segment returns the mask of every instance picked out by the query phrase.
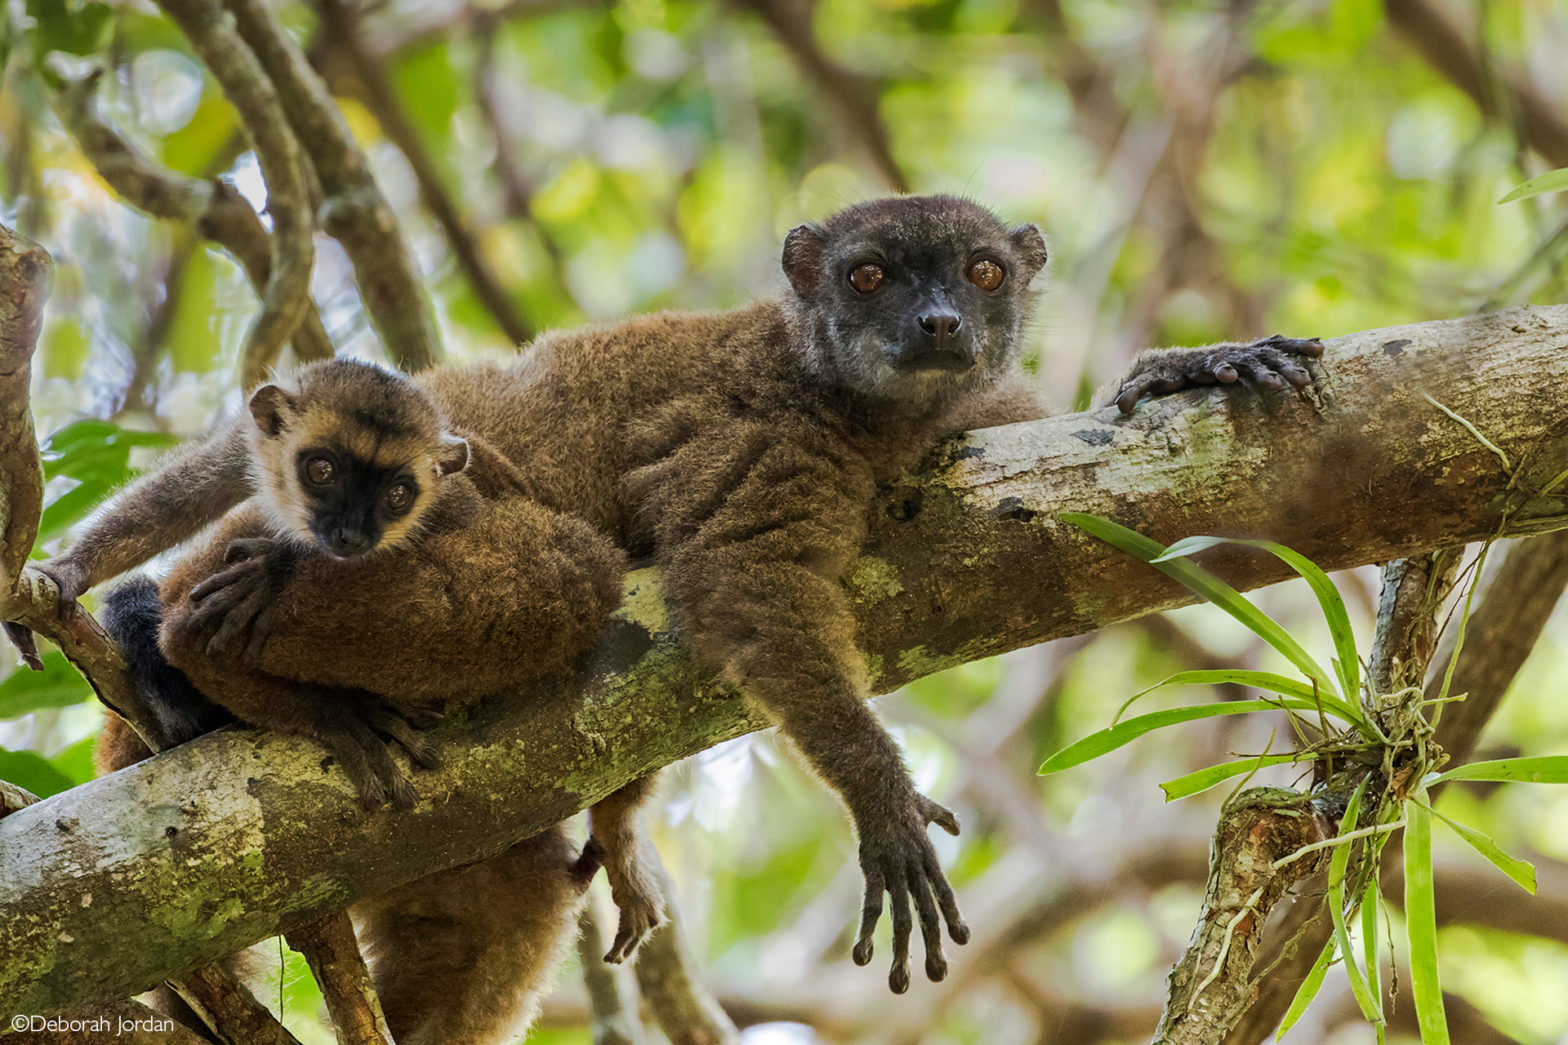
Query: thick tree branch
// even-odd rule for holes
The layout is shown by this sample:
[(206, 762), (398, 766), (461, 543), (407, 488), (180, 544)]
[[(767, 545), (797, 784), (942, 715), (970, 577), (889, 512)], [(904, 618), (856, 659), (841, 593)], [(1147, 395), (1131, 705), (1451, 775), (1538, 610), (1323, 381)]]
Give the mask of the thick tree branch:
[[(1565, 524), (1563, 503), (1532, 495), (1568, 466), (1568, 389), (1555, 379), (1568, 333), (1568, 308), (1556, 306), (1366, 332), (1330, 344), (1317, 397), (1253, 397), (1213, 388), (1148, 402), (1127, 419), (1108, 409), (967, 434), (936, 450), (917, 473), (886, 488), (872, 507), (872, 537), (847, 581), (878, 693), (952, 665), (1189, 602), (1175, 583), (1057, 519), (1067, 508), (1105, 515), (1167, 541), (1194, 533), (1268, 534), (1333, 569), (1395, 558), (1511, 530), (1541, 531)], [(18, 1007), (43, 1011), (131, 992), (322, 913), (451, 864), (478, 858), (558, 821), (654, 769), (763, 724), (736, 696), (712, 684), (672, 629), (654, 570), (631, 575), (625, 604), (579, 672), (444, 727), (446, 766), (418, 777), (421, 800), (411, 811), (362, 814), (347, 780), (306, 740), (239, 730), (223, 731), (10, 815), (0, 825), (0, 923), (9, 927), (0, 993)], [(1267, 556), (1228, 550), (1207, 561), (1242, 589), (1282, 580), (1286, 567)], [(1508, 452), (1509, 471), (1476, 432)]]

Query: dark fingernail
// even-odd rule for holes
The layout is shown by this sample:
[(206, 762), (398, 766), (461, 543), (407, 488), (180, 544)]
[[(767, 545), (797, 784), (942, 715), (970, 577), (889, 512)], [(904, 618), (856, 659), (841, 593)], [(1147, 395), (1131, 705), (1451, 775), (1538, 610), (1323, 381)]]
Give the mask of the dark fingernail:
[(1236, 369), (1231, 365), (1227, 363), (1223, 363), (1216, 367), (1213, 372), (1215, 377), (1222, 383), (1232, 383), (1238, 380), (1239, 375)]
[(969, 942), (971, 934), (969, 927), (963, 921), (949, 926), (949, 935), (952, 940), (959, 945), (963, 945)]
[(1136, 397), (1129, 395), (1123, 395), (1117, 399), (1116, 404), (1120, 412), (1125, 415), (1132, 413), (1137, 401)]
[(925, 964), (926, 975), (931, 982), (940, 982), (945, 979), (948, 971), (948, 965), (944, 958), (927, 956)]
[(869, 963), (873, 954), (873, 944), (869, 941), (864, 941), (856, 944), (852, 951), (852, 959), (856, 965), (863, 966)]
[(908, 991), (910, 984), (910, 976), (907, 964), (901, 964), (894, 967), (889, 976), (889, 986), (892, 992), (901, 995)]

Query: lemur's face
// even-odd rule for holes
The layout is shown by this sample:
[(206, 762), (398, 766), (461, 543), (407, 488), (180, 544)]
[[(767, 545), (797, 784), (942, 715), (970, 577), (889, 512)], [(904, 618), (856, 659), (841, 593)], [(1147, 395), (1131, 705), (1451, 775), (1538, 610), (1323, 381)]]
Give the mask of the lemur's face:
[(1028, 286), (1047, 260), (1043, 237), (1033, 224), (1009, 229), (983, 207), (949, 196), (882, 199), (840, 211), (821, 226), (801, 226), (786, 241), (783, 263), (811, 330), (843, 380), (862, 391), (886, 398), (922, 401), (990, 382), (1015, 362), (1028, 307)]
[(284, 535), (341, 560), (395, 547), (415, 536), (434, 502), (437, 482), (467, 466), (468, 443), (445, 433), (431, 404), (404, 377), (358, 363), (337, 361), (301, 372), (298, 389), (290, 392), (274, 384), (258, 390), (251, 398), (258, 496), (276, 528)]

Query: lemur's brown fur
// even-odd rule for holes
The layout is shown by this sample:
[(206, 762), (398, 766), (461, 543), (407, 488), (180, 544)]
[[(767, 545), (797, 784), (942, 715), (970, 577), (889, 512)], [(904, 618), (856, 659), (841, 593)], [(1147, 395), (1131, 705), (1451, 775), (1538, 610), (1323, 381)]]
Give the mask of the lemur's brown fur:
[[(867, 707), (867, 670), (840, 579), (862, 542), (876, 483), (915, 463), (939, 440), (960, 430), (1040, 416), (1018, 365), (1031, 281), (1047, 260), (1043, 239), (1033, 225), (1009, 229), (982, 207), (952, 197), (910, 197), (865, 203), (789, 234), (782, 259), (791, 287), (782, 298), (724, 312), (661, 314), (543, 336), (514, 362), (437, 367), (415, 377), (457, 433), (485, 439), (517, 472), (529, 503), (584, 520), (633, 555), (651, 555), (664, 569), (669, 598), (698, 655), (769, 713), (846, 805), (855, 823), (866, 890), (855, 960), (870, 960), (872, 930), (889, 896), (894, 930), (891, 988), (907, 989), (911, 899), (925, 940), (927, 976), (942, 978), (941, 924), (961, 943), (969, 935), (925, 831), (932, 821), (956, 833), (953, 814), (916, 792), (896, 745)], [(235, 487), (232, 497), (183, 498), (154, 481), (130, 492), (119, 512), (151, 517), (108, 521), (76, 545), (56, 574), (68, 596), (188, 534), (244, 495), (241, 457), (222, 434), (181, 460), (180, 472)], [(332, 673), (313, 638), (353, 620), (361, 608), (334, 586), (324, 586), (293, 634), (276, 639), (312, 680), (354, 686), (364, 679)], [(550, 581), (476, 569), (475, 584), (488, 592)], [(221, 541), (167, 590), (178, 607), (179, 587), (220, 566)], [(166, 627), (172, 654), (202, 671), (175, 618)], [(389, 630), (404, 620), (401, 600), (383, 602)], [(488, 569), (510, 571), (522, 555), (485, 560)], [(406, 647), (392, 642), (366, 658), (397, 657)]]

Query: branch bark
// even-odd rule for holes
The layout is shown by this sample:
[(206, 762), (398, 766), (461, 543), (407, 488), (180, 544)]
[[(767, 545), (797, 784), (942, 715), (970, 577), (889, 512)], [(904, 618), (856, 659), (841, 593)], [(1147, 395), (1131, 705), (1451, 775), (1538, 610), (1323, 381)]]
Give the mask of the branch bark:
[[(1568, 524), (1561, 499), (1533, 496), (1568, 465), (1568, 387), (1555, 380), (1568, 332), (1568, 306), (1363, 332), (1330, 344), (1317, 396), (1256, 398), (1211, 388), (1148, 402), (1127, 419), (1108, 409), (966, 434), (933, 452), (919, 471), (885, 487), (872, 507), (872, 538), (846, 583), (859, 615), (876, 692), (950, 666), (1189, 602), (1176, 583), (1059, 521), (1066, 508), (1102, 514), (1167, 541), (1194, 533), (1269, 534), (1333, 569), (1406, 556), (1495, 534), (1544, 531)], [(0, 993), (21, 1010), (45, 1012), (100, 998), (125, 995), (325, 912), (452, 864), (479, 858), (562, 819), (652, 770), (764, 724), (696, 663), (673, 629), (653, 570), (631, 575), (624, 606), (579, 671), (512, 701), (496, 701), (445, 727), (447, 765), (418, 778), (422, 800), (411, 811), (362, 814), (347, 781), (302, 739), (237, 730), (220, 732), (12, 814), (0, 824), (0, 919), (8, 935)], [(1208, 563), (1244, 590), (1280, 580), (1288, 569), (1271, 557), (1218, 548)], [(1508, 470), (1476, 432), (1508, 452)], [(1433, 406), (1427, 394), (1470, 425)]]

